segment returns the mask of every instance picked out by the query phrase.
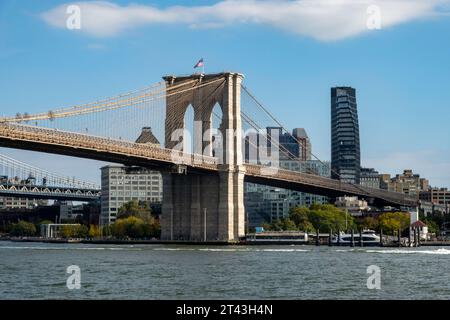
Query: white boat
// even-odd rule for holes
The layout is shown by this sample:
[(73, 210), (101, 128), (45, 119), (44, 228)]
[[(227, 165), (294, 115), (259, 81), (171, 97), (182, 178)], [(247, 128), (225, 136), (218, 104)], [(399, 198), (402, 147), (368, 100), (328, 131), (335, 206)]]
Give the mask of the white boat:
[(308, 241), (308, 234), (303, 232), (289, 231), (268, 231), (264, 232), (260, 232), (246, 235), (246, 243), (249, 244), (306, 244)]
[[(362, 231), (361, 235), (362, 237), (362, 246), (376, 246), (380, 245), (380, 237), (376, 234), (374, 230), (367, 229)], [(335, 235), (332, 239), (332, 245), (350, 246), (352, 242), (352, 235), (341, 231), (339, 235)], [(360, 240), (360, 236), (359, 232), (353, 234), (353, 240), (354, 246), (361, 246)]]

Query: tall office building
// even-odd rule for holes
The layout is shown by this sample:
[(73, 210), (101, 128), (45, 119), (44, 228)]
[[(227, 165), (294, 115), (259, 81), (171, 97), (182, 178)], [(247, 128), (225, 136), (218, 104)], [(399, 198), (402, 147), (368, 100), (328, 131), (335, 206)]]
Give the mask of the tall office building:
[(299, 143), (299, 152), (298, 157), (299, 155), (300, 160), (304, 161), (311, 160), (311, 145), (309, 137), (306, 132), (304, 128), (296, 128), (294, 129), (293, 130), (293, 135), (295, 138)]
[(278, 136), (277, 143), (272, 146), (278, 149), (279, 157), (280, 161), (295, 159), (299, 161), (306, 161), (311, 160), (311, 145), (310, 140), (304, 128), (297, 128), (293, 129), (292, 134), (285, 132), (282, 127), (266, 127), (266, 139), (262, 139), (257, 133), (249, 133), (245, 138), (245, 159), (254, 161), (258, 163), (260, 161), (257, 150), (262, 147), (262, 144), (267, 143), (268, 150), (271, 150), (272, 145), (270, 139), (272, 135), (274, 139)]
[(348, 87), (335, 87), (331, 89), (331, 160), (332, 178), (339, 179), (344, 182), (360, 184), (360, 146), (359, 129), (355, 88)]

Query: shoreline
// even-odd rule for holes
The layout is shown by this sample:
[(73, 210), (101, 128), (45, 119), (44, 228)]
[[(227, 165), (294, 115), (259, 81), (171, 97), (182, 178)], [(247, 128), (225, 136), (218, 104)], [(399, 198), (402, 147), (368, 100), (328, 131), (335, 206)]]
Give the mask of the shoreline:
[[(154, 245), (192, 245), (199, 246), (203, 245), (214, 246), (232, 246), (236, 245), (241, 246), (241, 245), (254, 246), (268, 246), (272, 245), (289, 246), (295, 245), (310, 246), (317, 246), (315, 243), (305, 242), (307, 243), (293, 242), (267, 241), (261, 242), (246, 242), (245, 240), (238, 242), (214, 241), (209, 241), (203, 242), (175, 240), (172, 241), (168, 240), (131, 240), (109, 239), (55, 239), (33, 238), (23, 238), (5, 237), (0, 239), (0, 241), (21, 242), (48, 243), (80, 244), (97, 244), (120, 245), (133, 245), (137, 244)], [(426, 242), (422, 242), (419, 247), (428, 246), (450, 246), (450, 241), (428, 241)], [(394, 243), (392, 244), (386, 244), (382, 246), (378, 245), (366, 245), (360, 246), (356, 244), (352, 248), (370, 247), (409, 248), (413, 248), (413, 246), (399, 246)], [(352, 247), (349, 245), (333, 245), (332, 247)], [(327, 243), (323, 243), (318, 246), (329, 246)]]

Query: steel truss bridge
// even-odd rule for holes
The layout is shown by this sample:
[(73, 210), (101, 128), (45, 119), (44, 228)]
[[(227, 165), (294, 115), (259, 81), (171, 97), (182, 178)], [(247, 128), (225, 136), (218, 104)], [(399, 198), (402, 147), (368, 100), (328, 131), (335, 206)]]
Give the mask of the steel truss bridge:
[(100, 187), (93, 183), (78, 180), (72, 177), (68, 177), (56, 174), (36, 167), (22, 162), (4, 155), (0, 155), (0, 197), (12, 197), (17, 198), (40, 199), (64, 200), (77, 201), (90, 201), (99, 199), (100, 195)]

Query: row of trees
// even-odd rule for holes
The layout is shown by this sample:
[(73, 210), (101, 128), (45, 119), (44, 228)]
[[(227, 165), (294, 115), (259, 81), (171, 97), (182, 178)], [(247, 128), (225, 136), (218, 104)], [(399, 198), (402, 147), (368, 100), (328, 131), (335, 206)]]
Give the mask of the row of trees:
[(85, 225), (66, 225), (64, 226), (63, 226), (60, 232), (60, 236), (63, 238), (67, 239), (74, 238), (86, 238), (88, 234), (88, 227)]
[[(140, 203), (136, 201), (131, 201), (123, 205), (119, 210), (116, 222), (110, 225), (106, 226), (102, 230), (97, 226), (93, 225), (87, 226), (82, 224), (76, 225), (68, 225), (62, 226), (59, 232), (59, 236), (66, 239), (73, 238), (96, 238), (104, 235), (121, 239), (130, 238), (159, 238), (161, 230), (158, 218), (152, 215), (151, 209), (147, 203)], [(5, 231), (13, 236), (35, 236), (39, 235), (41, 224), (48, 224), (53, 222), (45, 220), (36, 225), (30, 222), (22, 221), (8, 225)]]
[(321, 230), (325, 231), (332, 230), (343, 230), (355, 228), (355, 223), (354, 218), (343, 211), (330, 204), (314, 204), (309, 207), (298, 207), (292, 208), (288, 217), (276, 221), (271, 224), (266, 224), (262, 226), (267, 230), (272, 230), (276, 231), (289, 230), (293, 231), (296, 230), (310, 232), (317, 230)]
[(314, 204), (309, 207), (298, 207), (292, 208), (288, 217), (276, 221), (270, 224), (263, 225), (265, 230), (283, 231), (284, 230), (312, 232), (319, 230), (326, 232), (330, 230), (337, 231), (337, 230), (346, 231), (344, 230), (372, 229), (378, 231), (381, 229), (387, 233), (396, 233), (399, 229), (403, 230), (409, 226), (409, 214), (400, 212), (390, 212), (384, 213), (376, 217), (367, 217), (357, 220), (352, 216), (330, 204)]

